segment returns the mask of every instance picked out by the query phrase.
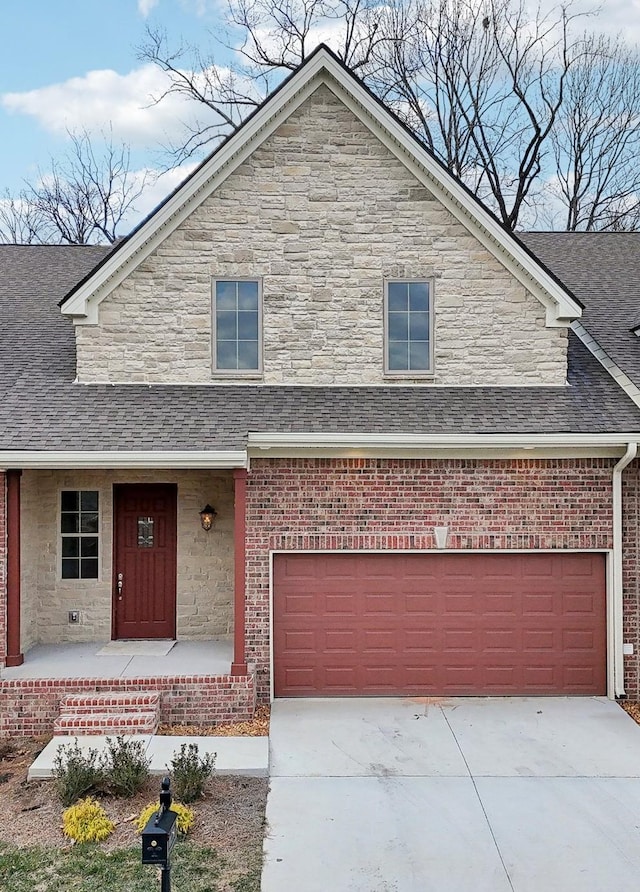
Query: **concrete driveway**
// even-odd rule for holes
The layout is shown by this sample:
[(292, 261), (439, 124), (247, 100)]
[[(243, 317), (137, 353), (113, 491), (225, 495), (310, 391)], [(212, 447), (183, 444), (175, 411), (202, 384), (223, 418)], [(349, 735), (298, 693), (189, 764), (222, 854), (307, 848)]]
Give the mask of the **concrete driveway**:
[(267, 807), (267, 828), (262, 892), (547, 892), (607, 892), (640, 888), (640, 728), (614, 703), (602, 698), (509, 698), (432, 701), (405, 699), (284, 700), (274, 702), (271, 723), (271, 784)]

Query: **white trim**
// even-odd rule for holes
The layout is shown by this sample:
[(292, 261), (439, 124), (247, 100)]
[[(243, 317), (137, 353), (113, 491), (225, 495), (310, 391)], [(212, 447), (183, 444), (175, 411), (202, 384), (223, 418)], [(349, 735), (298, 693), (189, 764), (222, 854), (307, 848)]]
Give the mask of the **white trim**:
[(448, 208), (520, 282), (524, 284), (546, 307), (546, 325), (564, 327), (582, 315), (581, 308), (569, 294), (492, 216), (423, 148), (409, 134), (325, 48), (321, 47), (198, 171), (110, 258), (88, 279), (62, 307), (62, 313), (74, 317), (75, 324), (96, 324), (98, 304), (182, 222), (243, 161), (322, 83), (326, 84), (419, 179), (438, 193), (438, 197)]
[(612, 573), (612, 605), (611, 622), (613, 630), (613, 673), (612, 686), (613, 690), (609, 692), (610, 696), (620, 697), (625, 695), (624, 680), (623, 625), (623, 521), (622, 490), (622, 472), (635, 458), (638, 452), (638, 442), (629, 442), (625, 454), (614, 467), (612, 477), (613, 546)]
[(113, 451), (0, 451), (0, 471), (10, 468), (31, 469), (108, 469), (117, 468), (140, 469), (225, 468), (244, 468), (247, 464), (247, 455), (245, 451), (180, 451), (175, 452), (163, 451), (153, 452), (133, 451), (129, 452)]
[(587, 348), (619, 385), (636, 405), (640, 406), (640, 390), (633, 382), (608, 355), (588, 331), (584, 327), (581, 322), (575, 321), (570, 325), (572, 330)]
[(606, 655), (607, 697), (615, 699), (613, 679), (615, 668), (615, 633), (613, 604), (612, 577), (613, 550), (593, 548), (544, 549), (460, 549), (448, 548), (440, 549), (435, 547), (431, 549), (270, 549), (269, 554), (269, 655), (270, 677), (270, 702), (275, 701), (274, 616), (274, 557), (279, 554), (411, 554), (431, 555), (452, 554), (549, 554), (589, 553), (603, 554), (605, 558), (605, 600), (607, 651)]
[(248, 435), (248, 452), (253, 458), (266, 457), (274, 458), (302, 456), (327, 457), (417, 457), (421, 455), (440, 458), (464, 456), (526, 458), (559, 457), (618, 457), (626, 448), (629, 441), (639, 439), (637, 434), (447, 434), (407, 434), (323, 433), (301, 432), (290, 433), (254, 432)]

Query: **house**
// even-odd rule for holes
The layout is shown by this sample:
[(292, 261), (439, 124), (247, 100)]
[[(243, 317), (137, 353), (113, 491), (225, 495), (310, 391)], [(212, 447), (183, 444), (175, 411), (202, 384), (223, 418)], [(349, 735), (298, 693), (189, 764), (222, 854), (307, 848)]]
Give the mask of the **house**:
[[(0, 732), (17, 734), (50, 728), (64, 697), (158, 694), (164, 719), (194, 722), (246, 716), (272, 696), (581, 694), (639, 698), (638, 445), (640, 438), (640, 344), (632, 329), (640, 323), (640, 234), (533, 233), (516, 237), (507, 231), (324, 46), (319, 48), (176, 192), (116, 248), (0, 247), (0, 465), (2, 469), (0, 561)], [(155, 639), (188, 642), (233, 642), (225, 662), (157, 661), (138, 676), (116, 676), (79, 665), (63, 675), (28, 667), (39, 647), (50, 655), (82, 644)]]

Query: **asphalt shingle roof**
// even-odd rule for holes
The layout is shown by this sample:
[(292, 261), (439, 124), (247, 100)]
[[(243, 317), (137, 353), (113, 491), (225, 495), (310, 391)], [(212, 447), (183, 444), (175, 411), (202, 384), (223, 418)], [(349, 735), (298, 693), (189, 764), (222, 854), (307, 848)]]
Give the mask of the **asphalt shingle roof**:
[(616, 364), (640, 387), (640, 339), (629, 330), (640, 323), (640, 232), (620, 233), (598, 233), (532, 232), (518, 235), (532, 251), (555, 272), (566, 286), (580, 297), (584, 304), (582, 323)]
[[(309, 387), (279, 386), (83, 385), (74, 383), (75, 344), (72, 323), (61, 314), (57, 304), (71, 286), (104, 257), (106, 249), (50, 246), (0, 246), (0, 449), (57, 450), (159, 450), (242, 449), (249, 431), (295, 432), (412, 433), (596, 433), (640, 431), (640, 411), (574, 335), (570, 334), (570, 386), (564, 387), (435, 388), (425, 387)], [(577, 288), (579, 298), (590, 298)], [(632, 343), (640, 350), (635, 334)]]

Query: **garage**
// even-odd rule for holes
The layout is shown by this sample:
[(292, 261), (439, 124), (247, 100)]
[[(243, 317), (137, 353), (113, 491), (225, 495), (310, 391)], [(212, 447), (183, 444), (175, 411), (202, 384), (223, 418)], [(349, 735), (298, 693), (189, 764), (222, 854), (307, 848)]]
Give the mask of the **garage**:
[(600, 553), (410, 553), (316, 552), (275, 554), (273, 567), (274, 687), (276, 697), (381, 695), (446, 696), (487, 695), (605, 695), (606, 691), (606, 602), (605, 555)]

